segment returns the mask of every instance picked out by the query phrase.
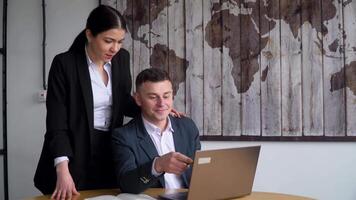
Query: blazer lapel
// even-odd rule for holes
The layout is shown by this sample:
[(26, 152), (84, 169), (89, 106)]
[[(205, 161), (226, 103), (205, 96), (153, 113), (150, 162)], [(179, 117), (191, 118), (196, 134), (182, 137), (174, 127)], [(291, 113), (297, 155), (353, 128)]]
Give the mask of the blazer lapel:
[[(154, 144), (144, 126), (143, 123), (141, 116), (137, 117), (138, 121), (137, 119), (138, 125), (137, 132), (141, 149), (145, 152), (150, 159), (151, 160), (155, 159), (154, 158), (159, 156)], [(165, 187), (165, 183), (164, 178), (163, 176), (160, 176), (159, 179), (158, 179), (162, 186), (163, 187)]]
[(154, 158), (159, 156), (157, 151), (150, 137), (143, 124), (143, 122), (141, 116), (139, 116), (138, 119), (138, 132), (139, 142), (140, 146), (150, 159), (154, 159)]
[(113, 124), (115, 121), (116, 123), (118, 110), (117, 110), (120, 104), (120, 100), (121, 100), (119, 93), (120, 94), (120, 72), (120, 62), (115, 59), (112, 59), (111, 73), (112, 91), (112, 118), (113, 116), (112, 120)]
[(84, 50), (80, 53), (78, 53), (77, 59), (78, 77), (79, 75), (80, 86), (81, 86), (84, 99), (84, 102), (89, 125), (89, 130), (91, 131), (94, 129), (93, 124), (93, 97), (91, 83), (90, 76), (88, 68), (88, 66)]
[(178, 127), (176, 123), (174, 118), (169, 116), (171, 121), (172, 127), (174, 131), (173, 136), (175, 148), (176, 153), (177, 152), (181, 152), (182, 154), (186, 154), (187, 152), (186, 153), (185, 143), (179, 128)]
[[(179, 152), (185, 155), (187, 155), (188, 154), (184, 139), (181, 131), (176, 123), (175, 119), (174, 118), (169, 116), (171, 121), (172, 127), (174, 131), (173, 136), (175, 148), (176, 153), (177, 152)], [(189, 187), (189, 185), (187, 177), (187, 173), (186, 172), (181, 175), (181, 177), (183, 182), (183, 186), (188, 187)], [(189, 168), (188, 170), (190, 170)]]

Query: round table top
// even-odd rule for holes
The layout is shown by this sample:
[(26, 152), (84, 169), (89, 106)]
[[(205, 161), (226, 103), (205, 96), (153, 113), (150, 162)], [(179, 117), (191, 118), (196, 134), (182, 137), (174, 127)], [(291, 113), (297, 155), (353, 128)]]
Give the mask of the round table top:
[[(269, 200), (273, 199), (274, 200), (311, 200), (312, 198), (305, 197), (301, 196), (285, 194), (280, 193), (264, 192), (252, 192), (251, 194), (243, 197), (237, 198), (239, 200)], [(101, 189), (99, 190), (92, 190), (80, 191), (80, 195), (76, 196), (73, 197), (72, 200), (83, 200), (86, 198), (88, 198), (103, 195), (112, 195), (116, 196), (121, 192), (117, 189)], [(147, 190), (143, 193), (156, 198), (157, 198), (159, 194), (181, 191), (187, 191), (186, 189), (176, 190), (167, 190), (160, 188), (151, 188)], [(43, 196), (38, 196), (26, 199), (29, 200), (46, 200), (50, 199), (51, 195), (41, 195)]]

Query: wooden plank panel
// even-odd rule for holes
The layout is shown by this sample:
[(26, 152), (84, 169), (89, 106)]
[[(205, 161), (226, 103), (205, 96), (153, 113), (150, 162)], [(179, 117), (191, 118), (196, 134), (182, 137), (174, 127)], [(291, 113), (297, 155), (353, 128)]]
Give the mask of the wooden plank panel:
[(169, 0), (150, 0), (150, 14), (149, 18), (151, 23), (151, 27), (150, 31), (151, 35), (150, 45), (151, 51), (150, 64), (152, 67), (156, 67), (161, 68), (169, 72), (168, 59), (169, 54), (168, 41), (168, 12)]
[[(130, 31), (126, 36), (124, 47), (131, 51), (133, 78), (141, 70), (150, 66), (163, 68), (170, 72), (178, 91), (175, 97), (175, 106), (178, 110), (187, 112), (197, 124), (200, 131), (206, 135), (240, 136), (243, 129), (242, 135), (285, 136), (322, 136), (324, 131), (326, 136), (356, 135), (356, 82), (356, 40), (353, 36), (356, 30), (356, 3), (351, 1), (331, 1), (337, 8), (335, 17), (325, 20), (332, 11), (328, 1), (317, 0), (313, 1), (281, 1), (280, 6), (276, 6), (280, 0), (239, 0), (235, 1), (203, 0), (150, 0), (148, 5), (145, 0), (123, 1), (109, 1), (103, 3), (116, 6), (118, 10), (126, 14), (131, 20), (136, 16), (145, 17), (131, 22)], [(345, 41), (342, 34), (343, 24), (345, 24)], [(261, 56), (255, 69), (256, 59), (257, 54)], [(277, 7), (282, 8), (279, 14)], [(182, 76), (186, 83), (182, 82)], [(187, 68), (185, 72), (184, 63)]]
[[(222, 44), (221, 39), (219, 43), (213, 49), (206, 41), (204, 44), (204, 109), (204, 135), (221, 135), (221, 52)], [(210, 1), (203, 1), (203, 24), (205, 28), (209, 21), (213, 22), (212, 27), (214, 29), (205, 29), (205, 42), (207, 38), (207, 34), (213, 35), (216, 38), (222, 38), (221, 28), (222, 24), (217, 20), (222, 18), (219, 12), (215, 13), (213, 11), (213, 6), (219, 6), (219, 0), (212, 0)]]
[(142, 70), (150, 67), (150, 22), (151, 24), (150, 17), (150, 4), (147, 4), (145, 0), (135, 0), (133, 1), (128, 1), (128, 13), (130, 8), (132, 9), (133, 26), (132, 27), (133, 30), (131, 34), (133, 39), (133, 60), (132, 64), (133, 68), (133, 77), (136, 77)]
[(273, 15), (280, 16), (279, 11), (279, 0), (271, 1), (266, 5), (263, 1), (260, 1), (260, 17), (261, 15), (260, 31), (263, 38), (268, 38), (268, 42), (265, 46), (264, 40), (261, 40), (261, 72), (261, 118), (262, 136), (281, 136), (281, 57), (281, 52), (280, 41), (281, 37), (280, 32), (280, 20), (271, 19)]
[(300, 17), (300, 0), (295, 1), (280, 1), (281, 15), (282, 20), (281, 23), (281, 68), (282, 80), (281, 84), (282, 102), (282, 136), (302, 136), (302, 115), (301, 111), (302, 107), (301, 102), (301, 52), (301, 37), (300, 28), (301, 24)]
[[(258, 32), (258, 28), (254, 25), (259, 22), (259, 17), (257, 14), (253, 19), (250, 13), (245, 14), (241, 14), (240, 20), (240, 37), (241, 41), (240, 45), (241, 79), (240, 92), (241, 90), (242, 116), (242, 135), (257, 136), (261, 134), (260, 91), (260, 68), (259, 64), (260, 42), (260, 36)], [(252, 3), (253, 5), (249, 5), (247, 0), (243, 0), (240, 5), (245, 9), (251, 7), (255, 10), (259, 10), (259, 1)]]
[(185, 89), (186, 71), (188, 67), (192, 67), (186, 59), (185, 56), (185, 37), (184, 4), (184, 0), (180, 0), (176, 1), (170, 1), (170, 5), (168, 8), (168, 39), (169, 49), (174, 51), (174, 54), (168, 57), (169, 71), (171, 77), (176, 85), (176, 94), (174, 100), (174, 105), (177, 110), (184, 112), (186, 112), (185, 105)]
[(169, 72), (168, 63), (168, 53), (169, 55), (168, 43), (168, 0), (150, 0), (150, 13), (149, 18), (151, 23), (150, 32), (150, 47), (151, 51), (150, 62), (151, 67), (156, 67), (161, 68)]
[(303, 101), (302, 105), (303, 107), (303, 133), (307, 136), (318, 136), (323, 135), (323, 97), (322, 52), (322, 40), (320, 38), (323, 33), (319, 32), (321, 29), (321, 0), (316, 0), (314, 1), (302, 1), (302, 24), (303, 22), (302, 31), (302, 93)]
[(323, 19), (328, 15), (335, 15), (328, 23), (324, 23), (327, 28), (328, 32), (323, 39), (323, 45), (325, 53), (323, 57), (324, 65), (324, 118), (325, 122), (324, 124), (325, 136), (345, 136), (346, 131), (345, 88), (339, 86), (344, 85), (344, 73), (341, 74), (341, 79), (336, 78), (335, 73), (342, 71), (344, 64), (344, 57), (343, 38), (342, 34), (343, 28), (343, 23), (342, 2), (338, 1), (334, 1), (335, 11), (328, 5), (322, 4), (323, 8), (322, 9), (324, 14)]
[(240, 79), (242, 76), (235, 72), (241, 70), (240, 53), (240, 10), (238, 6), (231, 3), (226, 3), (221, 6), (227, 11), (223, 11), (222, 17), (223, 29), (222, 36), (223, 34), (223, 45), (224, 43), (222, 54), (223, 58), (222, 67), (222, 132), (224, 136), (241, 136), (241, 94), (239, 93), (234, 80)]
[(186, 83), (186, 111), (189, 116), (193, 119), (197, 126), (201, 135), (203, 133), (204, 106), (203, 93), (203, 81), (204, 77), (203, 70), (203, 48), (204, 34), (203, 19), (203, 15), (202, 8), (203, 0), (185, 0), (185, 11), (186, 33), (186, 58), (189, 62), (189, 66), (187, 70)]
[(106, 4), (116, 8), (125, 17), (127, 24), (128, 31), (126, 34), (124, 42), (123, 47), (124, 48), (129, 51), (131, 58), (131, 71), (133, 87), (133, 90), (135, 90), (134, 85), (135, 79), (137, 75), (141, 70), (149, 67), (149, 59), (150, 51), (148, 46), (150, 42), (149, 31), (149, 4), (144, 4), (145, 0), (137, 0), (131, 1), (123, 0), (121, 1), (103, 1), (103, 4)]
[(356, 1), (348, 1), (344, 0), (343, 2), (345, 6), (344, 9), (344, 20), (345, 42), (345, 64), (344, 68), (346, 89), (346, 102), (347, 116), (346, 114), (347, 120), (347, 136), (356, 136), (356, 93), (356, 39), (355, 35), (356, 31)]
[[(128, 31), (126, 32), (125, 39), (123, 44), (123, 48), (125, 48), (130, 54), (130, 68), (132, 79), (132, 90), (135, 90), (135, 79), (137, 74), (134, 73), (133, 60), (133, 41), (131, 33), (132, 33), (133, 19), (131, 18), (126, 18), (125, 16)], [(132, 7), (130, 8), (127, 7), (127, 0), (120, 0), (118, 1), (116, 0), (116, 9), (123, 15), (132, 15)]]

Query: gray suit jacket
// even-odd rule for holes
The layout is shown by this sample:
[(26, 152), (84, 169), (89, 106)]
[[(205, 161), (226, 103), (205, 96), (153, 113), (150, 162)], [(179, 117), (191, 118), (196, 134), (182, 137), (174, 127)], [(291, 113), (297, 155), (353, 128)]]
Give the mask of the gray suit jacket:
[[(148, 188), (155, 187), (164, 187), (165, 185), (163, 175), (156, 177), (151, 174), (153, 159), (159, 156), (157, 151), (151, 139), (144, 126), (141, 116), (139, 116), (132, 120), (126, 125), (120, 128), (114, 129), (112, 136), (112, 146), (115, 169), (116, 174), (119, 182), (120, 188), (122, 192), (139, 193)], [(173, 136), (176, 152), (179, 152), (193, 159), (196, 150), (200, 150), (199, 132), (193, 121), (188, 117), (178, 118), (170, 117), (173, 130), (174, 130)], [(185, 188), (188, 188), (190, 180), (192, 169), (190, 168), (181, 175), (182, 183)]]

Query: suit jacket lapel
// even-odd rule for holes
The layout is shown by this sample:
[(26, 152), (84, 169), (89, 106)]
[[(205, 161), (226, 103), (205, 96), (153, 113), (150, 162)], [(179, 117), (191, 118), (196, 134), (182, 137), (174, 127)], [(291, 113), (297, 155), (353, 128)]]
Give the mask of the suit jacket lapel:
[(174, 130), (173, 136), (175, 148), (176, 153), (177, 152), (181, 152), (182, 154), (186, 154), (187, 152), (186, 153), (185, 143), (179, 128), (178, 127), (176, 123), (174, 118), (172, 117), (170, 117), (171, 122), (173, 130)]
[[(187, 155), (188, 154), (186, 145), (181, 131), (176, 122), (174, 117), (170, 117), (169, 115), (171, 121), (172, 127), (174, 131), (173, 136), (175, 148), (176, 153), (177, 152), (179, 152), (185, 155)], [(183, 186), (188, 187), (189, 187), (187, 176), (186, 172), (181, 175)]]
[(90, 76), (88, 68), (88, 66), (85, 54), (83, 48), (83, 51), (78, 53), (77, 59), (76, 64), (77, 62), (78, 73), (80, 85), (81, 86), (84, 99), (84, 102), (89, 125), (89, 130), (91, 131), (94, 129), (93, 124), (93, 97), (91, 83)]
[(116, 59), (112, 59), (111, 73), (112, 91), (112, 118), (112, 122), (116, 122), (117, 114), (118, 114), (118, 110), (117, 110), (120, 104), (120, 102), (119, 102), (121, 99), (119, 94), (120, 94), (119, 90), (120, 86), (120, 67), (121, 69), (120, 63), (120, 59), (118, 62)]
[[(138, 125), (137, 132), (140, 146), (150, 159), (151, 160), (155, 159), (154, 158), (159, 156), (154, 144), (145, 128), (141, 116), (136, 117)], [(162, 186), (163, 187), (165, 187), (165, 183), (164, 178), (163, 176), (160, 176), (159, 179), (158, 179)]]
[(143, 124), (143, 122), (141, 116), (137, 117), (138, 126), (138, 130), (137, 133), (140, 141), (139, 142), (140, 145), (143, 150), (148, 156), (150, 159), (154, 159), (155, 157), (159, 156), (157, 151), (152, 140), (151, 139)]

